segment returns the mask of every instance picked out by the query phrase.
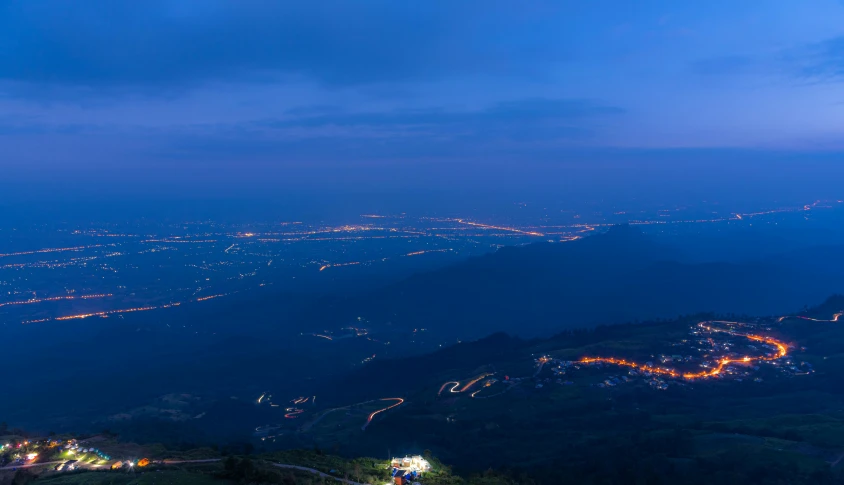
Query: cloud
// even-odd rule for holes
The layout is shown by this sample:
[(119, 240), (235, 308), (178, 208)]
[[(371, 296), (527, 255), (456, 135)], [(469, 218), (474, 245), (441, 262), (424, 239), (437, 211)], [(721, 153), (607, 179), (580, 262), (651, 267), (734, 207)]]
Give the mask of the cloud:
[(396, 157), (415, 158), (501, 153), (512, 149), (524, 153), (543, 147), (590, 141), (605, 128), (605, 121), (625, 113), (624, 109), (587, 99), (551, 99), (529, 98), (497, 103), (480, 109), (459, 111), (440, 108), (435, 109), (348, 113), (339, 108), (320, 106), (296, 109), (292, 116), (282, 119), (270, 119), (234, 125), (205, 125), (189, 127), (176, 136), (168, 136), (169, 143), (158, 155), (170, 153), (180, 158), (201, 157), (225, 158), (231, 156), (282, 156), (286, 159), (352, 158), (367, 159)]
[(734, 54), (697, 60), (690, 65), (693, 73), (703, 76), (727, 76), (752, 74), (766, 76), (793, 83), (795, 79), (814, 83), (837, 82), (844, 79), (844, 35), (817, 42), (807, 43), (787, 48), (781, 48), (753, 55), (742, 55)]
[[(589, 99), (556, 99), (530, 98), (513, 101), (504, 101), (479, 110), (469, 111), (452, 111), (441, 108), (418, 110), (398, 110), (382, 112), (366, 112), (343, 114), (338, 107), (335, 113), (307, 116), (307, 108), (297, 108), (296, 113), (306, 112), (306, 115), (280, 120), (265, 121), (261, 124), (278, 128), (288, 127), (355, 126), (376, 126), (380, 127), (399, 126), (442, 126), (460, 124), (479, 126), (488, 126), (492, 124), (512, 124), (563, 121), (567, 121), (605, 115), (614, 115), (624, 113), (624, 108), (606, 105)], [(325, 106), (313, 109), (326, 110)]]
[(76, 123), (55, 123), (45, 122), (36, 118), (26, 117), (0, 116), (0, 137), (23, 135), (77, 135), (104, 132), (103, 127), (94, 124)]
[(539, 76), (562, 54), (552, 41), (556, 27), (541, 16), (508, 15), (503, 2), (453, 2), (446, 9), (428, 2), (397, 2), (385, 0), (354, 2), (335, 0), (320, 2), (232, 2), (220, 0), (150, 0), (142, 2), (115, 2), (107, 0), (94, 0), (82, 3), (54, 1), (34, 2), (1, 2), (0, 11), (0, 79), (24, 84), (109, 89), (128, 87), (158, 90), (173, 89), (210, 80), (277, 82), (299, 76), (325, 84), (346, 86), (484, 73), (503, 75)]
[(789, 53), (787, 59), (795, 66), (794, 70), (798, 77), (820, 82), (839, 81), (844, 77), (844, 35), (806, 46), (798, 51)]
[(729, 55), (727, 56), (715, 57), (696, 61), (692, 63), (692, 71), (697, 74), (707, 76), (744, 74), (757, 65), (757, 61), (753, 58), (749, 56), (739, 55)]

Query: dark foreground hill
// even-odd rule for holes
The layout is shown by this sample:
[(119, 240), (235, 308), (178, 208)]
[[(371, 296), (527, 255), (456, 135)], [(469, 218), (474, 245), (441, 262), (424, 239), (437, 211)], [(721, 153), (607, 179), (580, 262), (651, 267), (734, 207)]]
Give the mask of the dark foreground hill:
[(393, 329), (425, 328), (447, 338), (475, 338), (501, 331), (528, 336), (599, 324), (661, 318), (706, 311), (742, 314), (765, 314), (791, 312), (820, 302), (829, 294), (844, 291), (844, 247), (825, 247), (816, 252), (808, 250), (743, 262), (689, 263), (678, 254), (689, 254), (688, 248), (673, 248), (661, 245), (631, 226), (617, 226), (606, 232), (568, 243), (542, 243), (519, 247), (506, 247), (493, 254), (476, 258), (435, 271), (419, 274), (382, 289), (353, 297), (323, 302), (307, 319), (327, 326), (345, 323), (358, 316)]
[[(844, 483), (844, 451), (844, 380), (843, 327), (836, 316), (844, 309), (844, 295), (831, 297), (823, 305), (782, 319), (777, 316), (750, 318), (742, 324), (719, 323), (725, 328), (738, 328), (738, 334), (718, 333), (700, 334), (700, 322), (724, 318), (710, 314), (631, 325), (604, 326), (528, 340), (497, 334), (475, 341), (462, 343), (428, 354), (373, 362), (315, 391), (325, 408), (314, 412), (293, 436), (305, 443), (346, 453), (376, 455), (386, 449), (403, 453), (425, 448), (464, 471), (507, 468), (549, 481), (565, 476), (561, 483)], [(721, 374), (702, 380), (671, 379), (628, 366), (575, 363), (585, 356), (610, 356), (630, 362), (656, 361), (660, 367), (697, 369), (716, 352), (732, 356), (751, 355), (757, 362), (727, 366)], [(786, 342), (786, 356), (763, 361), (757, 357), (771, 351), (741, 335), (744, 330)], [(401, 398), (401, 404), (375, 415), (370, 426), (360, 429), (368, 414)]]

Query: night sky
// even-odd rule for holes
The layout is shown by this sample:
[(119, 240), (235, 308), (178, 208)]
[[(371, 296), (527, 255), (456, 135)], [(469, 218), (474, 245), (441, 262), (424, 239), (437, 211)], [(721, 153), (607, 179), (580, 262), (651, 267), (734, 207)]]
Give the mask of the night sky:
[(771, 199), (837, 196), (844, 174), (844, 4), (837, 0), (576, 1), (162, 1), (1, 1), (0, 8), (0, 185), (6, 200), (54, 196), (271, 197), (285, 192), (322, 198), (343, 193), (498, 193), (511, 198), (542, 194), (558, 197), (659, 194), (665, 197), (724, 198), (743, 196)]

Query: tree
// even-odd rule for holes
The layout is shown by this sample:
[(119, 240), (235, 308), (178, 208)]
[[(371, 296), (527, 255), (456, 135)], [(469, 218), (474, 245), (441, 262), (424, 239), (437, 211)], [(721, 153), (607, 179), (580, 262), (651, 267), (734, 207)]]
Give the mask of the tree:
[(29, 471), (25, 469), (19, 469), (15, 474), (12, 481), (12, 485), (27, 485), (35, 480), (35, 475)]
[(224, 462), (224, 468), (228, 475), (229, 474), (233, 474), (235, 470), (237, 463), (237, 459), (233, 456), (229, 456)]

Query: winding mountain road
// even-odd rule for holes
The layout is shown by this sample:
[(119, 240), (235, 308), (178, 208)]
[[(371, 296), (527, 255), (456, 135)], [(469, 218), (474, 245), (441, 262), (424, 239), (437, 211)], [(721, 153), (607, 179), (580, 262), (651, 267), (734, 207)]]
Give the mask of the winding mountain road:
[(327, 474), (316, 469), (294, 465), (282, 464), (277, 463), (273, 463), (273, 466), (280, 468), (287, 469), (293, 469), (307, 472), (315, 474), (321, 477), (335, 480), (344, 483), (348, 485), (371, 485), (365, 483), (357, 482)]
[(378, 410), (371, 413), (368, 417), (366, 422), (361, 428), (361, 430), (365, 430), (369, 425), (377, 414), (387, 411), (404, 403), (404, 398), (385, 398), (381, 401), (386, 401), (397, 400), (398, 402), (387, 407)]
[(732, 359), (725, 357), (717, 359), (713, 368), (698, 372), (680, 372), (671, 368), (651, 366), (620, 358), (612, 357), (583, 357), (579, 362), (587, 364), (596, 363), (612, 364), (636, 369), (660, 375), (689, 380), (711, 378), (720, 375), (726, 366), (730, 364), (751, 364), (757, 362), (773, 361), (786, 356), (788, 349), (787, 344), (768, 336), (738, 332), (730, 329), (720, 328), (716, 325), (746, 325), (741, 322), (721, 321), (704, 321), (697, 324), (700, 329), (715, 333), (725, 333), (736, 336), (744, 337), (752, 341), (774, 346), (778, 351), (772, 356), (744, 356), (738, 359)]

